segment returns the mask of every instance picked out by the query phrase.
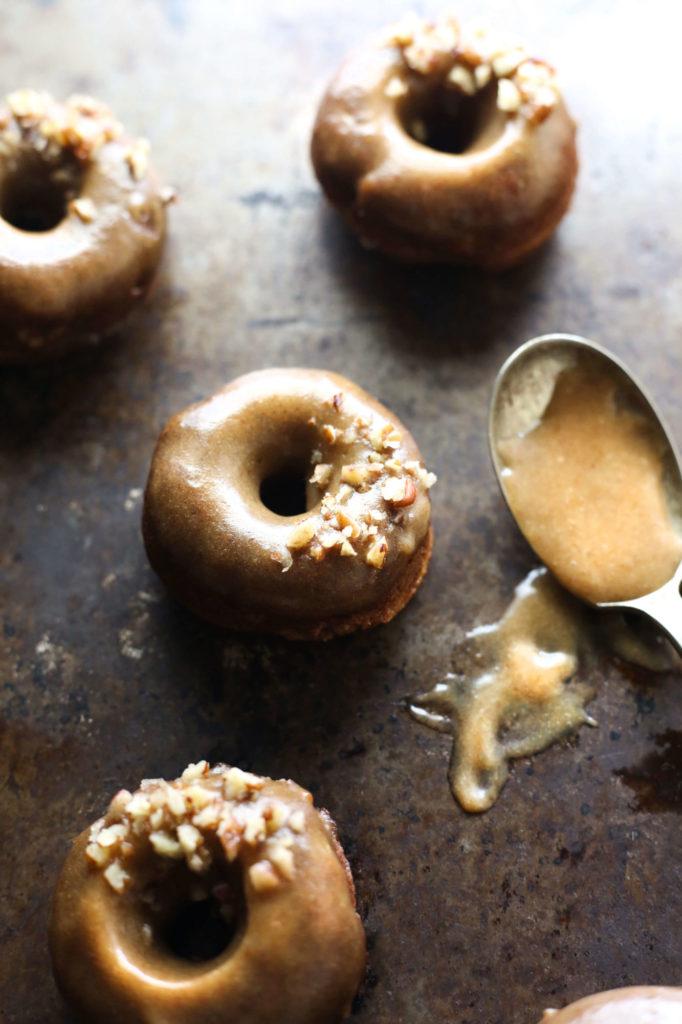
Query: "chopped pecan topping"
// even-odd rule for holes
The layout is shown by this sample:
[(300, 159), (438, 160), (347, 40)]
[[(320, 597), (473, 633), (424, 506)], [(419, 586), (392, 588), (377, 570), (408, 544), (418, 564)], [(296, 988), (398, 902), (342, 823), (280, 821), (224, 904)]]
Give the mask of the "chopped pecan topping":
[(91, 828), (85, 855), (92, 865), (102, 870), (107, 883), (117, 892), (122, 892), (132, 884), (132, 875), (126, 869), (126, 861), (141, 844), (147, 843), (154, 854), (163, 860), (184, 860), (189, 870), (199, 875), (204, 874), (212, 862), (212, 855), (205, 842), (210, 833), (216, 835), (227, 861), (234, 861), (243, 843), (258, 849), (260, 857), (251, 883), (260, 891), (266, 891), (272, 881), (291, 880), (295, 873), (294, 836), (304, 831), (305, 818), (301, 810), (291, 813), (283, 801), (259, 796), (266, 780), (234, 767), (216, 766), (213, 770), (204, 761), (188, 766), (180, 778), (170, 783), (160, 779), (144, 780), (134, 794), (122, 790), (113, 799), (106, 817), (98, 820)]
[[(473, 96), (495, 78), (498, 84), (497, 103), (499, 109), (511, 115), (518, 113), (533, 124), (540, 123), (551, 111), (560, 96), (553, 70), (546, 64), (528, 57), (525, 46), (515, 43), (496, 43), (484, 29), (463, 29), (453, 17), (447, 16), (436, 22), (420, 19), (412, 15), (388, 34), (386, 45), (398, 48), (408, 73), (424, 76), (444, 76), (445, 84), (469, 96)], [(389, 81), (384, 92), (388, 98), (398, 98), (409, 89), (409, 84), (395, 74)], [(427, 138), (426, 126), (419, 118), (410, 125), (410, 132), (417, 141), (425, 142)], [(532, 64), (539, 68), (537, 72), (528, 73)]]

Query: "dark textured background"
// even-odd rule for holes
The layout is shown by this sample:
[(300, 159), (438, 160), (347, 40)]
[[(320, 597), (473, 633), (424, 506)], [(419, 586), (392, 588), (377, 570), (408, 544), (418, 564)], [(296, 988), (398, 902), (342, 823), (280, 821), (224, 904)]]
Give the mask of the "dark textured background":
[[(570, 107), (580, 123), (581, 174), (573, 207), (553, 242), (525, 267), (495, 278), (447, 269), (403, 268), (360, 250), (322, 200), (311, 175), (306, 150), (314, 109), (329, 74), (349, 47), (402, 12), (402, 6), (375, 2), (122, 0), (108, 4), (71, 0), (16, 1), (1, 8), (0, 69), (2, 91), (30, 84), (61, 95), (87, 90), (111, 104), (131, 132), (150, 136), (156, 164), (181, 197), (170, 213), (170, 241), (153, 300), (108, 346), (45, 368), (0, 370), (0, 945), (0, 1020), (44, 1024), (71, 1021), (54, 988), (44, 942), (48, 901), (71, 837), (98, 815), (118, 786), (134, 787), (142, 776), (176, 775), (190, 759), (220, 759), (302, 783), (335, 815), (354, 869), (370, 946), (369, 971), (352, 1020), (371, 1023), (535, 1024), (543, 1009), (598, 989), (636, 982), (681, 983), (681, 681), (599, 662), (600, 694), (590, 707), (601, 726), (516, 767), (497, 805), (483, 816), (467, 816), (453, 803), (445, 780), (450, 741), (410, 720), (403, 699), (442, 677), (465, 630), (499, 615), (533, 560), (508, 518), (493, 481), (484, 436), (493, 373), (513, 347), (530, 336), (556, 330), (587, 334), (629, 360), (659, 401), (680, 441), (682, 126), (678, 83), (679, 37), (664, 1), (530, 2), (513, 12), (498, 0), (487, 5), (488, 20), (516, 30), (561, 69)], [(140, 497), (155, 439), (166, 417), (243, 371), (278, 364), (331, 368), (369, 388), (410, 426), (440, 481), (433, 493), (436, 543), (432, 567), (417, 597), (392, 625), (320, 646), (217, 633), (178, 609), (162, 592), (146, 562), (139, 535)], [(480, 5), (462, 0), (462, 16), (480, 16)]]

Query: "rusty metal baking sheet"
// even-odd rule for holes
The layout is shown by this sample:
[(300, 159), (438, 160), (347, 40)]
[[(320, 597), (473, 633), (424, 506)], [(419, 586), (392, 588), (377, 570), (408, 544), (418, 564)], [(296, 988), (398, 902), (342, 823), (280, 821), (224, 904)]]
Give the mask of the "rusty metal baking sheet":
[[(533, 560), (502, 505), (488, 461), (484, 431), (492, 377), (513, 346), (540, 332), (568, 331), (593, 337), (627, 359), (658, 400), (678, 441), (682, 441), (682, 235), (682, 143), (674, 15), (661, 0), (509, 5), (462, 0), (458, 14), (507, 26), (559, 67), (571, 110), (579, 121), (580, 179), (572, 209), (552, 242), (525, 266), (502, 275), (400, 266), (361, 250), (319, 195), (306, 155), (312, 116), (326, 80), (349, 47), (402, 12), (402, 7), (361, 1), (130, 0), (101, 5), (78, 0), (25, 0), (3, 5), (0, 47), (3, 91), (29, 84), (64, 96), (85, 90), (110, 103), (130, 131), (150, 137), (155, 164), (181, 197), (170, 213), (170, 238), (156, 290), (148, 304), (108, 345), (43, 368), (0, 370), (0, 831), (0, 1021), (48, 1024), (72, 1020), (53, 984), (44, 940), (50, 894), (72, 837), (99, 814), (114, 791), (147, 776), (175, 776), (190, 759), (220, 759), (306, 785), (337, 820), (354, 872), (369, 943), (369, 968), (351, 1018), (356, 1024), (449, 1021), (465, 1024), (535, 1024), (543, 1010), (596, 990), (633, 983), (679, 984), (682, 930), (681, 791), (682, 704), (679, 673), (652, 676), (603, 659), (595, 666), (600, 692), (589, 708), (600, 725), (517, 765), (497, 804), (486, 815), (466, 815), (453, 802), (446, 779), (450, 740), (410, 719), (404, 698), (442, 678), (466, 629), (499, 616)], [(375, 394), (408, 424), (440, 481), (433, 492), (436, 545), (430, 570), (416, 598), (391, 625), (321, 645), (221, 633), (195, 620), (166, 597), (147, 564), (139, 533), (141, 495), (154, 443), (165, 418), (239, 373), (269, 365), (323, 367), (343, 373)]]

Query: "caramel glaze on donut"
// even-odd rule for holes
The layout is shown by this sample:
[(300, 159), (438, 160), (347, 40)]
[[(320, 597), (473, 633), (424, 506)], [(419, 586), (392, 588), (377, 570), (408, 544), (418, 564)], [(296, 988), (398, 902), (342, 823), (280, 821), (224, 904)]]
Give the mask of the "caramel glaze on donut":
[[(428, 489), (436, 477), (425, 471), (416, 443), (396, 418), (369, 394), (337, 374), (305, 369), (272, 369), (241, 376), (212, 397), (173, 417), (162, 432), (153, 458), (144, 501), (143, 535), (151, 564), (172, 593), (196, 614), (221, 626), (278, 633), (292, 638), (319, 639), (388, 621), (409, 601), (426, 571), (432, 543)], [(300, 503), (286, 515), (264, 503), (264, 487), (283, 478), (300, 480)]]
[(547, 1010), (540, 1024), (680, 1024), (682, 1020), (682, 988), (655, 986), (638, 986), (604, 992), (586, 997), (559, 1011)]
[(406, 262), (451, 262), (494, 270), (509, 267), (526, 257), (551, 235), (570, 203), (577, 168), (575, 127), (561, 97), (551, 67), (528, 55), (522, 47), (500, 43), (482, 31), (464, 31), (452, 17), (435, 24), (411, 19), (352, 56), (338, 71), (321, 103), (314, 128), (311, 153), (315, 172), (329, 200), (341, 210), (364, 245)]
[[(353, 882), (331, 818), (313, 807), (311, 794), (290, 781), (264, 779), (231, 767), (193, 764), (174, 783), (147, 779), (136, 793), (120, 791), (105, 816), (76, 838), (55, 891), (49, 931), (50, 949), (56, 979), (67, 1001), (88, 1021), (109, 1024), (329, 1024), (346, 1015), (365, 968), (365, 937), (355, 906)], [(189, 909), (209, 903), (223, 925), (225, 946), (209, 958), (178, 955), (172, 926), (178, 922), (185, 942)], [(207, 925), (196, 923), (197, 936), (205, 934)]]
[(74, 96), (62, 106), (46, 94), (26, 90), (10, 94), (0, 118), (0, 363), (27, 363), (51, 358), (67, 350), (93, 341), (120, 319), (149, 289), (160, 257), (165, 233), (165, 205), (172, 197), (172, 190), (160, 188), (149, 166), (147, 141), (127, 139), (107, 107), (88, 97)]

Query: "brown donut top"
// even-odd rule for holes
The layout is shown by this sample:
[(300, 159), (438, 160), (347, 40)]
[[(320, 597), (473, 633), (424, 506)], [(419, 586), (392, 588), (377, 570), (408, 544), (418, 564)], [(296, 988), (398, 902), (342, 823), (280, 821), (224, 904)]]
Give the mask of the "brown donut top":
[[(180, 574), (243, 609), (256, 609), (277, 619), (314, 620), (348, 614), (376, 604), (389, 592), (429, 531), (430, 513), (428, 488), (436, 478), (425, 471), (416, 443), (394, 415), (363, 390), (335, 373), (302, 369), (270, 369), (241, 376), (212, 397), (173, 417), (162, 432), (152, 463), (145, 498), (144, 531), (153, 565), (170, 560)], [(292, 516), (278, 515), (263, 503), (260, 490), (263, 481), (289, 470), (306, 479), (306, 510)]]
[(47, 94), (25, 89), (10, 95), (0, 113), (0, 311), (5, 327), (0, 345), (0, 361), (18, 361), (52, 354), (71, 345), (64, 332), (100, 332), (116, 320), (147, 290), (159, 258), (165, 232), (165, 206), (173, 197), (172, 190), (161, 188), (149, 166), (147, 140), (129, 140), (106, 106), (88, 97), (75, 96), (60, 105)]
[[(145, 780), (134, 794), (123, 790), (114, 797), (107, 813), (75, 841), (56, 890), (50, 926), (50, 948), (57, 979), (68, 1000), (91, 1020), (138, 1023), (153, 1018), (168, 1024), (204, 1024), (208, 1020), (238, 1019), (243, 1024), (325, 1024), (344, 1015), (364, 971), (365, 947), (363, 930), (356, 913), (352, 878), (328, 815), (313, 808), (311, 795), (291, 781), (264, 779), (236, 768), (199, 762), (174, 781)], [(211, 896), (234, 923), (234, 934), (226, 949), (206, 961), (193, 962), (175, 954), (165, 939), (169, 921), (182, 906)]]
[(485, 31), (468, 29), (449, 16), (436, 23), (412, 17), (351, 56), (334, 77), (320, 106), (313, 134), (311, 154), (316, 173), (330, 200), (348, 214), (363, 243), (409, 261), (443, 259), (495, 268), (513, 264), (550, 234), (568, 205), (576, 171), (573, 122), (566, 111), (553, 68), (528, 53), (523, 45), (506, 42)]
[(578, 1001), (559, 1011), (547, 1010), (539, 1024), (680, 1024), (682, 1020), (682, 988), (655, 986), (642, 986), (625, 988), (592, 995)]

